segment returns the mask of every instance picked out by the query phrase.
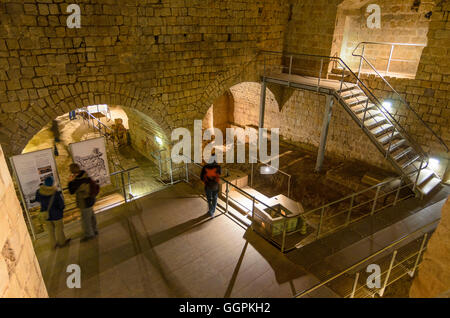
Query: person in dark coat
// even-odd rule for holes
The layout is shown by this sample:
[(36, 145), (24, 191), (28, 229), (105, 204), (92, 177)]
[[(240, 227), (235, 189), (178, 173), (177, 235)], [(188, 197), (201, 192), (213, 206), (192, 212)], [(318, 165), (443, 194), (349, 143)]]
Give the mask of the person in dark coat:
[(200, 177), (203, 182), (205, 186), (205, 193), (207, 198), (208, 206), (208, 212), (211, 217), (213, 216), (216, 208), (218, 195), (219, 191), (219, 185), (221, 172), (221, 168), (219, 164), (217, 164), (216, 160), (215, 155), (212, 155), (208, 161), (210, 162), (204, 166), (203, 166)]
[(72, 174), (70, 181), (68, 185), (70, 195), (71, 194), (75, 194), (76, 198), (76, 203), (81, 212), (81, 219), (82, 227), (84, 232), (84, 236), (80, 241), (87, 241), (94, 238), (98, 234), (96, 217), (94, 213), (93, 207), (95, 203), (95, 198), (90, 197), (90, 178), (86, 172), (80, 168), (81, 167), (77, 164), (74, 163), (70, 165), (70, 170)]
[(54, 248), (66, 246), (70, 242), (70, 238), (66, 239), (64, 232), (63, 215), (65, 204), (61, 193), (54, 185), (53, 177), (49, 176), (44, 180), (44, 184), (40, 186), (36, 193), (36, 201), (40, 202), (41, 208), (40, 217), (44, 224), (49, 236), (50, 246)]

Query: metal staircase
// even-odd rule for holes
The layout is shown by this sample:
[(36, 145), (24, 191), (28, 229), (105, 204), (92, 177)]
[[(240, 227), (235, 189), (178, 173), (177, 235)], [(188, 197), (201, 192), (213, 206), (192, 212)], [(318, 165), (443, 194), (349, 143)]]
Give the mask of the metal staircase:
[(417, 144), (413, 142), (405, 131), (395, 121), (391, 119), (384, 107), (368, 96), (358, 85), (354, 85), (336, 91), (336, 97), (340, 103), (352, 117), (381, 152), (390, 162), (399, 173), (405, 176), (414, 183), (413, 191), (417, 191), (422, 195), (426, 195), (440, 183), (441, 179), (435, 174), (433, 170), (427, 168), (428, 164), (428, 157)]
[[(279, 52), (263, 51), (264, 64), (263, 77), (263, 82), (277, 84), (293, 88), (309, 90), (334, 96), (382, 154), (392, 165), (398, 173), (412, 182), (412, 190), (419, 196), (426, 195), (441, 183), (441, 178), (428, 167), (429, 157), (400, 122), (406, 118), (416, 120), (413, 124), (421, 127), (437, 139), (448, 152), (448, 147), (443, 141), (418, 115), (409, 105), (375, 69), (375, 71), (393, 91), (391, 95), (395, 97), (400, 109), (404, 113), (401, 119), (398, 110), (394, 113), (389, 112), (383, 104), (372, 92), (359, 76), (350, 69), (343, 60), (338, 57), (333, 57), (303, 54), (287, 54)], [(330, 64), (338, 65), (342, 71), (340, 80), (327, 78), (327, 69)], [(367, 60), (361, 56), (361, 64)], [(373, 67), (368, 61), (369, 66)]]

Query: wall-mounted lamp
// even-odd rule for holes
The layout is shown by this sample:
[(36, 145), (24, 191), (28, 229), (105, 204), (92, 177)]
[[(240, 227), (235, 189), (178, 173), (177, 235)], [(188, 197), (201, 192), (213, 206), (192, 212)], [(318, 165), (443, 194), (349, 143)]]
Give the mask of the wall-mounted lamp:
[(160, 137), (156, 136), (155, 137), (155, 141), (160, 145), (164, 144), (163, 143), (162, 139)]

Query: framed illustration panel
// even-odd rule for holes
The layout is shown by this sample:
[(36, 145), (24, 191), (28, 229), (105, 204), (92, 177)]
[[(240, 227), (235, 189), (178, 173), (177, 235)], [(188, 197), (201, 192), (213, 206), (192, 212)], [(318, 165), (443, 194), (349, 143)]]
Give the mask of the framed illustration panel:
[(90, 178), (98, 182), (100, 186), (103, 186), (111, 184), (108, 162), (106, 148), (105, 139), (103, 136), (98, 138), (90, 139), (75, 143), (69, 144), (69, 148), (74, 162), (78, 164), (82, 170), (86, 171)]

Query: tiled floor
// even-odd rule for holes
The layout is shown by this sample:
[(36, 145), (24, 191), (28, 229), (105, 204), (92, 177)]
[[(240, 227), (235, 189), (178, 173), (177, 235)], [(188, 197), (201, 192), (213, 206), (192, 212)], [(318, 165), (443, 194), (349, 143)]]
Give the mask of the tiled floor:
[[(53, 251), (48, 250), (45, 238), (37, 242), (37, 254), (48, 290), (51, 297), (262, 297), (291, 297), (293, 292), (290, 281), (298, 288), (305, 288), (301, 281), (311, 284), (317, 281), (295, 264), (287, 261), (278, 250), (250, 230), (245, 230), (225, 215), (218, 215), (212, 219), (206, 216), (207, 203), (185, 184), (178, 185), (133, 202), (125, 206), (118, 207), (98, 216), (99, 226), (99, 237), (89, 242), (80, 243), (80, 230), (77, 225), (66, 229), (66, 233), (74, 239), (69, 246)], [(66, 269), (69, 264), (79, 264), (81, 268), (81, 289), (70, 289), (66, 287)]]
[[(318, 277), (327, 277), (380, 249), (388, 241), (413, 231), (421, 224), (439, 216), (441, 200), (446, 196), (446, 192), (432, 201), (416, 201), (413, 215), (410, 201), (399, 204), (394, 211), (381, 212), (375, 217), (392, 225), (387, 229), (380, 229), (373, 226), (375, 219), (367, 218), (362, 222), (302, 248), (283, 255), (274, 247), (250, 229), (246, 230), (234, 222), (229, 216), (218, 214), (212, 219), (206, 216), (207, 204), (191, 186), (181, 183), (98, 215), (99, 236), (94, 240), (80, 244), (81, 230), (78, 223), (66, 228), (66, 234), (74, 239), (69, 246), (55, 251), (48, 249), (46, 239), (40, 239), (36, 244), (36, 251), (50, 297), (289, 297), (318, 283)], [(81, 268), (81, 289), (69, 289), (66, 285), (68, 264), (78, 264)], [(309, 296), (336, 297), (333, 292), (321, 289), (321, 293)]]

